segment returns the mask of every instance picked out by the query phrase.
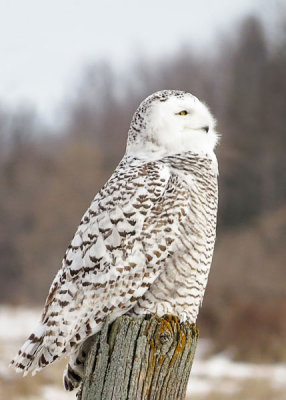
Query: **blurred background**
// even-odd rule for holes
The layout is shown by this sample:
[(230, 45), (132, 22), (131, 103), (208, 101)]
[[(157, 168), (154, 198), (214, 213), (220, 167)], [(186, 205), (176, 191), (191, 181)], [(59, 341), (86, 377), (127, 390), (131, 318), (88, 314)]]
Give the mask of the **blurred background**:
[(23, 2), (0, 0), (0, 220), (0, 397), (14, 400), (27, 399), (70, 399), (76, 396), (61, 392), (61, 376), (63, 364), (57, 364), (33, 378), (22, 379), (7, 368), (7, 364), (38, 318), (52, 280), (83, 213), (96, 193), (108, 178), (123, 155), (130, 120), (140, 101), (152, 92), (162, 89), (178, 89), (189, 91), (207, 103), (216, 117), (222, 138), (218, 148), (220, 197), (217, 241), (214, 260), (202, 309), (198, 321), (201, 334), (200, 346), (192, 373), (188, 392), (192, 399), (281, 400), (286, 398), (286, 117), (286, 1), (264, 0), (202, 1), (182, 0), (178, 3), (169, 0), (121, 1), (64, 0), (58, 1), (27, 0)]

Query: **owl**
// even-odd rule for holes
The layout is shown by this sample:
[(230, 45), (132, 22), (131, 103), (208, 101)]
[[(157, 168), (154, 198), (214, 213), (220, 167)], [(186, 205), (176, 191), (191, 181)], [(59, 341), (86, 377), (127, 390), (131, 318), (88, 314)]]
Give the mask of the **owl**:
[(125, 313), (135, 316), (146, 314), (174, 314), (182, 321), (195, 322), (202, 302), (212, 261), (216, 232), (218, 166), (214, 150), (218, 140), (214, 119), (207, 107), (194, 96), (182, 91), (164, 90), (152, 94), (143, 101), (133, 116), (128, 134), (126, 153), (111, 177), (97, 194), (84, 215), (63, 259), (62, 266), (52, 283), (40, 321), (10, 364), (18, 372), (35, 373), (62, 356), (71, 358), (64, 373), (64, 385), (67, 390), (72, 390), (78, 386), (82, 378), (84, 361), (90, 336), (100, 331), (106, 320), (111, 322)]

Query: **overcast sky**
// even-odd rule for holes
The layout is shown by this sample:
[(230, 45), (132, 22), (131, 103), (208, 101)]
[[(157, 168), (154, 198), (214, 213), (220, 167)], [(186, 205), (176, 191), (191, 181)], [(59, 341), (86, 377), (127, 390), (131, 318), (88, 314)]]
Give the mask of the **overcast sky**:
[(150, 0), (21, 0), (0, 0), (0, 103), (14, 107), (20, 104), (33, 104), (43, 115), (48, 117), (62, 100), (82, 68), (85, 64), (103, 59), (109, 59), (124, 69), (128, 67), (137, 54), (153, 55), (170, 53), (183, 43), (187, 43), (199, 50), (206, 49), (219, 35), (230, 31), (233, 24), (244, 16), (254, 11), (261, 15), (263, 7), (269, 0)]

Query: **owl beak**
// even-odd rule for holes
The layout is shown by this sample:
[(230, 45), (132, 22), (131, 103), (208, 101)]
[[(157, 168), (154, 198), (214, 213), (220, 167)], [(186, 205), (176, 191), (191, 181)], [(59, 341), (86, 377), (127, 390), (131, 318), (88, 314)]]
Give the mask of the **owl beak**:
[(209, 130), (209, 126), (206, 126), (201, 129), (204, 130), (207, 134)]

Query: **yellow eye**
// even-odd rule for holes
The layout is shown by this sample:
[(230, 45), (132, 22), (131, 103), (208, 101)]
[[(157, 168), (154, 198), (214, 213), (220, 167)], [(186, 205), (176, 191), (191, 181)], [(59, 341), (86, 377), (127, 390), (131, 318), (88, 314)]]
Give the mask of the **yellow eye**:
[(185, 110), (182, 111), (177, 114), (183, 116), (184, 116), (188, 114), (189, 113)]

